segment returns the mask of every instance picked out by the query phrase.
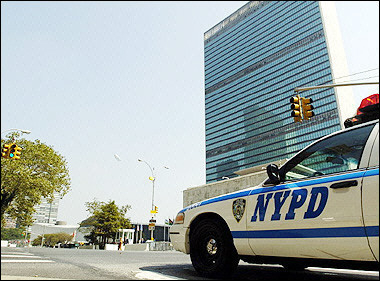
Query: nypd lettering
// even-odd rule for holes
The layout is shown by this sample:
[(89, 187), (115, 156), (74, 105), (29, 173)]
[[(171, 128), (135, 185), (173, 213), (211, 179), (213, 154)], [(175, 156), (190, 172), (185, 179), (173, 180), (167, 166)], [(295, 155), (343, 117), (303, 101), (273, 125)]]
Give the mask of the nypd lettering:
[[(274, 210), (270, 217), (270, 221), (277, 221), (281, 219), (289, 220), (293, 220), (295, 217), (297, 209), (301, 208), (307, 200), (308, 194), (308, 189), (297, 189), (293, 190), (280, 191), (273, 193), (260, 194), (257, 198), (257, 200), (254, 212), (251, 218), (251, 222), (261, 221), (265, 221), (268, 205), (272, 200), (272, 205), (274, 202)], [(326, 205), (328, 197), (328, 188), (323, 186), (321, 187), (315, 187), (311, 189), (307, 210), (303, 215), (303, 219), (309, 219), (318, 217), (322, 212)], [(285, 202), (290, 201), (289, 208), (285, 211), (283, 208)]]

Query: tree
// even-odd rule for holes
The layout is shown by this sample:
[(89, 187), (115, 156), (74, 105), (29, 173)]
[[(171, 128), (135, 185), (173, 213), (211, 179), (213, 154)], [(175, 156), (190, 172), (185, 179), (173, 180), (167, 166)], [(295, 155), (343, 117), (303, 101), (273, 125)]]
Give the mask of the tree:
[(116, 206), (115, 201), (108, 200), (110, 201), (107, 203), (98, 201), (94, 199), (94, 201), (85, 203), (88, 212), (91, 214), (89, 218), (81, 222), (80, 227), (90, 227), (91, 231), (90, 231), (89, 235), (85, 236), (88, 240), (95, 240), (98, 236), (102, 239), (99, 241), (91, 241), (94, 242), (99, 242), (102, 248), (107, 242), (108, 244), (110, 238), (112, 238), (114, 242), (119, 229), (124, 229), (131, 228), (130, 220), (126, 216), (127, 211), (132, 207), (128, 205), (120, 207)]
[(23, 231), (23, 230), (19, 228), (1, 228), (1, 240), (20, 240), (26, 238), (22, 235)]
[(47, 198), (49, 202), (53, 201), (55, 192), (59, 194), (62, 198), (70, 189), (70, 179), (65, 158), (54, 150), (51, 146), (46, 145), (39, 140), (31, 141), (24, 139), (20, 139), (14, 140), (21, 134), (12, 132), (6, 140), (1, 139), (1, 146), (5, 143), (15, 143), (22, 148), (21, 156), (21, 160), (6, 159), (1, 156), (1, 223), (4, 224), (4, 215), (8, 216), (17, 220), (18, 226), (28, 226), (33, 223), (32, 216), (35, 211), (34, 207), (40, 203), (42, 198)]
[[(44, 234), (44, 238), (43, 245), (49, 247), (53, 247), (59, 243), (65, 244), (68, 242), (72, 241), (73, 237), (73, 236), (67, 233), (61, 232), (60, 233), (46, 234)], [(32, 244), (33, 246), (37, 246), (41, 245), (42, 236), (41, 235), (37, 237), (37, 238), (33, 240)]]
[(97, 239), (97, 235), (95, 232), (95, 228), (94, 226), (96, 222), (96, 220), (94, 216), (91, 216), (81, 222), (80, 224), (80, 228), (77, 230), (83, 234), (85, 239), (92, 244), (98, 244)]

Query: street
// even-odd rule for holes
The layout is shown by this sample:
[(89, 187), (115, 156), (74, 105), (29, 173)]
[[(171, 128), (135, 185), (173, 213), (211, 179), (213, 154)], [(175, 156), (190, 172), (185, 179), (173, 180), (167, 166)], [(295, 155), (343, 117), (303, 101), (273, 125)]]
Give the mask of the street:
[[(123, 251), (125, 252), (96, 250), (45, 248), (1, 248), (1, 280), (44, 280), (53, 279), (98, 280), (145, 280), (211, 280), (199, 277), (192, 266), (189, 256), (176, 251)], [(379, 280), (379, 272), (335, 269), (309, 268), (302, 272), (286, 271), (282, 266), (272, 265), (253, 265), (240, 261), (239, 266), (232, 279), (263, 280), (348, 280)]]

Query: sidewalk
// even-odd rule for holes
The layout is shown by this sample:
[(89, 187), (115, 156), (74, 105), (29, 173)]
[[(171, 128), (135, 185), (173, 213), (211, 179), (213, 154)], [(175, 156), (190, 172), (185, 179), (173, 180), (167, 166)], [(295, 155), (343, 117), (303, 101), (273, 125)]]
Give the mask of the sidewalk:
[(145, 243), (141, 244), (127, 244), (123, 246), (125, 246), (124, 251), (145, 251), (147, 248), (147, 244)]

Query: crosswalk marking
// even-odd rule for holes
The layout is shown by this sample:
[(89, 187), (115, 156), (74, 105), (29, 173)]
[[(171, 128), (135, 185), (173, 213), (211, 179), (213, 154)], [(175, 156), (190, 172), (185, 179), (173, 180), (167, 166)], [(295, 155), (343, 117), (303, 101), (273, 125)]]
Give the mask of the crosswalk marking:
[(26, 253), (17, 253), (7, 252), (3, 252), (1, 255), (1, 263), (54, 263), (54, 261), (46, 259), (42, 257), (33, 255), (34, 254)]
[(2, 259), (4, 257), (15, 257), (30, 258), (42, 258), (37, 256), (31, 255), (1, 255)]
[(6, 252), (2, 251), (1, 254), (1, 256), (9, 254), (10, 255), (18, 255), (29, 256), (33, 256), (35, 255), (31, 253), (15, 252)]
[(54, 263), (54, 261), (50, 260), (1, 260), (1, 263)]

